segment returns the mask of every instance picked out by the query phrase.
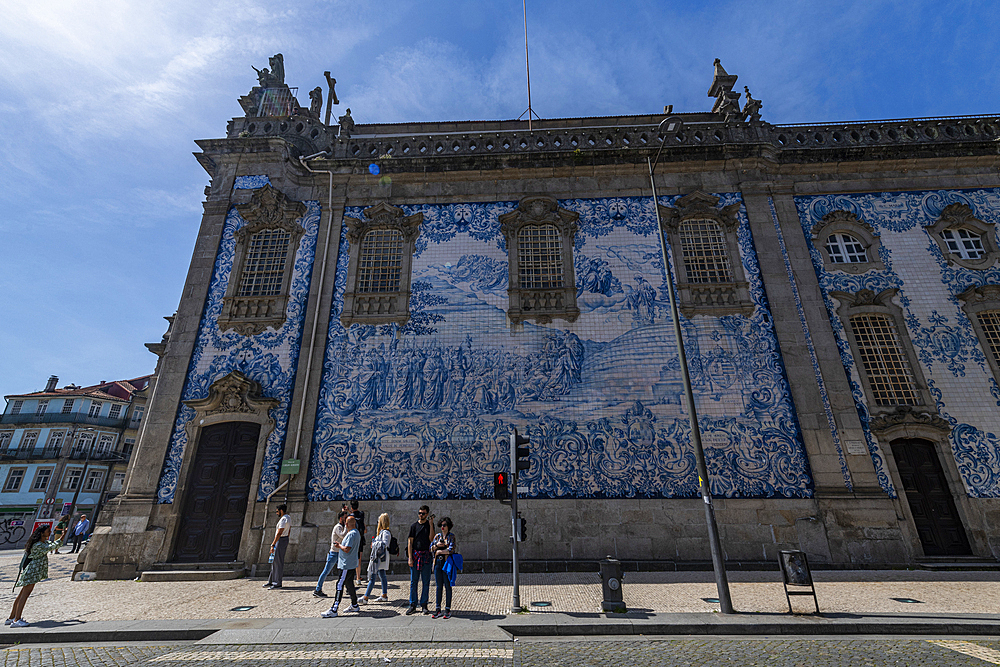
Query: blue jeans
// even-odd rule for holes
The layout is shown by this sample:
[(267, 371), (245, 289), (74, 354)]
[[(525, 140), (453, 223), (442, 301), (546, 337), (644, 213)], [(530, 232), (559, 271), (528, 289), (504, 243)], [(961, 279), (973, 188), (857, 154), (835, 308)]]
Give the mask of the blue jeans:
[(317, 592), (322, 592), (322, 588), (325, 581), (329, 574), (336, 568), (338, 560), (338, 554), (334, 552), (330, 552), (327, 557), (326, 563), (317, 583), (315, 590)]
[[(388, 589), (386, 571), (383, 569), (376, 571), (381, 582), (382, 596), (387, 598), (387, 587)], [(369, 598), (372, 592), (375, 582), (374, 578), (371, 578), (368, 583), (366, 593), (365, 591), (364, 598)]]
[(441, 610), (442, 593), (445, 593), (445, 609), (450, 611), (452, 600), (452, 587), (448, 574), (444, 572), (444, 564), (446, 559), (442, 559), (435, 569), (436, 589), (436, 610)]
[(410, 588), (409, 605), (415, 607), (417, 604), (417, 595), (418, 579), (422, 581), (422, 587), (419, 604), (423, 607), (427, 607), (429, 600), (429, 594), (432, 565), (431, 559), (427, 558), (424, 563), (423, 567), (419, 569), (414, 566), (410, 566)]

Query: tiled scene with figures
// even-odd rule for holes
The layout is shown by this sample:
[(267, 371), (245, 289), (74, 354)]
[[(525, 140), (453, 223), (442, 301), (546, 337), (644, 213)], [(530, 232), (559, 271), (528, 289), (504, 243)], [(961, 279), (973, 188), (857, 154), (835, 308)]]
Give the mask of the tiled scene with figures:
[[(345, 330), (338, 316), (343, 300), (334, 301), (310, 467), (309, 500), (332, 500), (348, 496), (378, 499), (491, 497), (492, 472), (508, 468), (505, 436), (513, 425), (532, 437), (538, 462), (521, 482), (532, 497), (695, 497), (698, 478), (688, 443), (690, 436), (662, 272), (663, 263), (651, 198), (563, 200), (558, 205), (580, 215), (573, 249), (579, 319), (512, 325), (507, 318), (508, 262), (498, 217), (515, 209), (518, 203), (401, 206), (408, 216), (419, 211), (424, 217), (413, 258), (411, 318), (403, 327), (356, 324)], [(685, 321), (700, 418), (713, 471), (713, 492), (726, 497), (809, 497), (812, 483), (758, 271), (750, 229), (744, 220), (740, 228), (740, 252), (756, 304), (752, 316), (697, 317)], [(345, 234), (337, 277), (338, 297), (346, 287), (348, 247)], [(719, 206), (740, 201), (738, 195), (724, 195)], [(363, 210), (353, 207), (344, 215), (360, 217)]]

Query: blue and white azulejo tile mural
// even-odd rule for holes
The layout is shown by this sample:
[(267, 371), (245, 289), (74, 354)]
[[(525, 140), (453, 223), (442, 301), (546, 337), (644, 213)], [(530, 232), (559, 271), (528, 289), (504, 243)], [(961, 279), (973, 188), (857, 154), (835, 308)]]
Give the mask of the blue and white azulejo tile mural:
[[(312, 271), (320, 212), (318, 201), (305, 201), (306, 213), (297, 221), (304, 229), (295, 257), (285, 321), (278, 331), (270, 327), (258, 335), (246, 336), (231, 331), (221, 332), (217, 323), (230, 277), (235, 253), (235, 232), (246, 224), (235, 208), (231, 208), (226, 218), (195, 346), (181, 398), (185, 401), (207, 397), (212, 383), (235, 370), (260, 383), (263, 396), (278, 399), (279, 405), (269, 413), (277, 424), (267, 440), (257, 500), (264, 500), (277, 483), (288, 421), (289, 405), (300, 349), (304, 315)], [(178, 474), (187, 440), (185, 426), (194, 416), (194, 410), (182, 403), (179, 408), (158, 488), (158, 503), (172, 503), (178, 482)]]
[[(534, 497), (694, 497), (698, 490), (676, 346), (670, 322), (653, 200), (634, 197), (560, 201), (559, 206), (580, 213), (574, 251), (579, 318), (573, 324), (559, 319), (545, 326), (528, 322), (512, 331), (507, 320), (508, 255), (497, 217), (516, 209), (517, 202), (400, 206), (406, 214), (424, 214), (413, 261), (411, 318), (405, 327), (354, 325), (347, 331), (339, 323), (349, 260), (346, 232), (342, 238), (309, 471), (308, 498), (314, 501), (339, 499), (478, 498), (491, 496), (492, 472), (508, 469), (508, 438), (513, 425), (531, 436), (532, 466), (520, 484)], [(810, 497), (812, 483), (744, 211), (740, 213), (739, 248), (755, 306), (753, 316), (698, 317), (682, 321), (714, 493), (727, 497)], [(722, 194), (719, 207), (741, 201), (738, 194)], [(344, 215), (360, 219), (363, 209), (354, 206)]]
[[(843, 326), (830, 293), (834, 291), (853, 293), (865, 288), (876, 293), (892, 288), (899, 289), (898, 303), (904, 314), (908, 334), (938, 413), (951, 424), (950, 444), (969, 497), (1000, 497), (1000, 399), (997, 384), (975, 333), (956, 296), (971, 286), (1000, 285), (1000, 267), (976, 270), (948, 264), (925, 227), (936, 223), (945, 207), (956, 202), (970, 207), (978, 219), (993, 224), (1000, 223), (1000, 189), (952, 191), (923, 191), (795, 197), (796, 205), (857, 408), (881, 484), (890, 495), (896, 495), (885, 465), (885, 454), (869, 430), (869, 407)], [(880, 240), (880, 258), (886, 270), (872, 270), (859, 275), (827, 270), (810, 231), (826, 214), (839, 210), (849, 211), (873, 227)]]

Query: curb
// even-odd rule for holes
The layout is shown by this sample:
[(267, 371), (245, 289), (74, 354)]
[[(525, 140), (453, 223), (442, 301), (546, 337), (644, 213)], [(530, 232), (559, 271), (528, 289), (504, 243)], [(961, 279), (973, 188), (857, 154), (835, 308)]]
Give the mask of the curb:
[(774, 635), (796, 636), (837, 635), (956, 635), (1000, 636), (1000, 622), (916, 622), (912, 623), (886, 622), (833, 622), (817, 619), (815, 623), (752, 622), (748, 623), (638, 623), (625, 621), (618, 623), (597, 624), (593, 623), (565, 624), (531, 624), (517, 625), (499, 624), (499, 628), (515, 637), (537, 637), (603, 635), (738, 635), (751, 636)]
[(145, 629), (102, 631), (38, 629), (26, 632), (10, 630), (0, 636), (0, 646), (7, 647), (18, 644), (59, 643), (90, 643), (147, 641), (151, 642), (162, 641), (195, 641), (203, 639), (217, 632), (219, 628), (187, 628), (185, 629)]

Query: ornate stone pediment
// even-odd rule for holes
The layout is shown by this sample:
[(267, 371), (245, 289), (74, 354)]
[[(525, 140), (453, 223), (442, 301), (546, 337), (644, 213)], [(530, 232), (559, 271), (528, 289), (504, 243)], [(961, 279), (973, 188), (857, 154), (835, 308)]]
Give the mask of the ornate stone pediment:
[(678, 199), (673, 207), (658, 205), (661, 217), (661, 222), (667, 232), (675, 231), (682, 221), (696, 219), (705, 219), (712, 220), (720, 224), (727, 233), (734, 233), (739, 225), (738, 214), (741, 204), (737, 202), (718, 209), (719, 198), (701, 191), (696, 191)]
[(910, 431), (917, 429), (930, 429), (938, 431), (946, 436), (950, 431), (950, 424), (936, 413), (919, 407), (903, 406), (896, 408), (892, 411), (873, 415), (868, 423), (871, 431), (877, 435), (889, 435), (894, 429), (902, 429)]
[(498, 218), (509, 249), (516, 240), (517, 233), (522, 226), (533, 224), (550, 224), (555, 226), (563, 237), (569, 239), (571, 244), (575, 236), (579, 214), (559, 207), (556, 200), (547, 196), (527, 196), (520, 201), (517, 209)]
[(347, 234), (351, 245), (359, 244), (369, 230), (377, 228), (394, 229), (401, 233), (404, 243), (413, 243), (419, 234), (423, 216), (422, 212), (407, 216), (402, 209), (383, 202), (363, 210), (363, 219), (345, 217), (344, 221), (348, 229)]
[(269, 183), (253, 192), (250, 202), (234, 206), (241, 216), (248, 224), (236, 232), (236, 236), (239, 241), (243, 241), (249, 236), (263, 229), (283, 229), (293, 234), (301, 235), (302, 227), (294, 222), (303, 216), (307, 210), (305, 204), (288, 199), (285, 194), (280, 192)]
[(202, 417), (222, 414), (243, 415), (254, 415), (268, 419), (268, 410), (278, 407), (279, 400), (262, 396), (260, 384), (237, 371), (233, 371), (210, 385), (208, 398), (184, 401), (184, 403), (195, 410), (197, 415)]
[(881, 306), (886, 307), (890, 305), (892, 299), (896, 294), (898, 290), (895, 288), (890, 288), (877, 293), (868, 289), (862, 289), (855, 293), (851, 293), (839, 291), (833, 291), (829, 294), (840, 301), (842, 306), (851, 309), (866, 306)]
[[(937, 221), (924, 228), (938, 246), (947, 263), (969, 269), (978, 270), (988, 269), (1000, 261), (1000, 247), (997, 246), (995, 225), (978, 219), (970, 207), (960, 203), (954, 203), (945, 207)], [(983, 253), (977, 258), (971, 258), (951, 250), (941, 234), (946, 230), (963, 230), (979, 238)]]
[(827, 214), (812, 227), (812, 234), (814, 238), (818, 237), (822, 231), (828, 227), (839, 229), (861, 228), (868, 232), (871, 236), (878, 236), (875, 230), (870, 224), (859, 218), (853, 213), (843, 210), (836, 210)]

